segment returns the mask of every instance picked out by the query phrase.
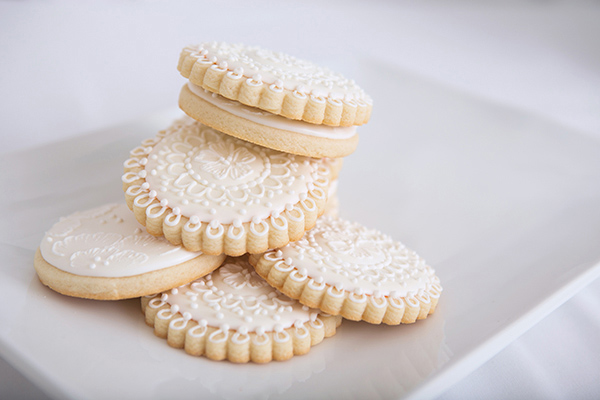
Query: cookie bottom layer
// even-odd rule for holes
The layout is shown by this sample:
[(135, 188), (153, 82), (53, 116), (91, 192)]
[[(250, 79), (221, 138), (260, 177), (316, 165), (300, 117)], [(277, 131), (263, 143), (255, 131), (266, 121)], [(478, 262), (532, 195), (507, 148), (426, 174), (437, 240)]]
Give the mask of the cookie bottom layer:
[(266, 332), (260, 335), (254, 332), (241, 333), (235, 330), (225, 330), (215, 327), (199, 325), (196, 321), (184, 318), (179, 312), (173, 312), (170, 305), (161, 300), (160, 295), (141, 298), (141, 307), (145, 317), (145, 321), (148, 326), (153, 327), (156, 336), (166, 339), (170, 347), (183, 349), (189, 354), (195, 356), (203, 356), (215, 361), (227, 360), (234, 363), (244, 363), (251, 362), (263, 364), (272, 361), (284, 361), (296, 356), (308, 353), (310, 348), (320, 343), (326, 338), (333, 336), (342, 322), (342, 316), (322, 315), (299, 330), (293, 326), (280, 332)]
[(295, 277), (298, 273), (297, 269), (293, 267), (281, 272), (276, 267), (276, 262), (270, 261), (259, 255), (250, 255), (249, 261), (259, 275), (271, 285), (289, 297), (297, 300), (306, 306), (317, 309), (332, 315), (340, 315), (346, 319), (357, 321), (365, 321), (372, 324), (385, 324), (390, 325), (409, 324), (425, 318), (434, 313), (441, 291), (441, 287), (437, 286), (425, 291), (421, 291), (415, 296), (396, 299), (385, 297), (375, 297), (371, 295), (363, 294), (359, 296), (343, 290), (338, 290), (334, 287), (325, 283), (318, 284), (310, 279), (299, 280)]
[(225, 259), (225, 255), (214, 256), (210, 255), (201, 255), (191, 260), (166, 268), (134, 276), (113, 278), (107, 277), (92, 277), (76, 275), (61, 270), (48, 263), (42, 256), (38, 248), (34, 260), (34, 266), (41, 282), (58, 293), (74, 297), (101, 300), (117, 300), (144, 296), (164, 291), (190, 282), (211, 272), (220, 266)]
[(358, 133), (347, 139), (334, 139), (312, 136), (266, 126), (232, 114), (219, 108), (195, 95), (186, 84), (182, 88), (179, 99), (179, 105), (182, 110), (191, 117), (212, 128), (243, 140), (283, 152), (316, 158), (329, 157), (334, 158), (347, 156), (356, 150), (358, 142)]

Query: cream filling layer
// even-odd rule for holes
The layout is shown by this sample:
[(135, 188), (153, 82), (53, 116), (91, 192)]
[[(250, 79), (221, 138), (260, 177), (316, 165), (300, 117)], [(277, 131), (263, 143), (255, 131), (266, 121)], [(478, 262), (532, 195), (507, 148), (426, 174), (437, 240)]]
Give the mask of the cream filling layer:
[(230, 100), (215, 93), (210, 92), (195, 84), (188, 82), (188, 88), (197, 96), (222, 110), (241, 118), (272, 128), (284, 130), (310, 136), (334, 139), (347, 139), (353, 137), (356, 133), (356, 127), (334, 127), (323, 125), (312, 124), (307, 122), (290, 119), (255, 108), (247, 106), (239, 102)]

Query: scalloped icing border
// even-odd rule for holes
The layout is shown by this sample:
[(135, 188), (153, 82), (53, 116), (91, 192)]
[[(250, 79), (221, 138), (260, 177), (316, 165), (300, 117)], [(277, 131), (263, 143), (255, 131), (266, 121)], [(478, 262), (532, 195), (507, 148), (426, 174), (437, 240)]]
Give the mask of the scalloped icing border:
[(329, 97), (316, 96), (295, 90), (291, 90), (272, 84), (266, 84), (228, 69), (221, 67), (191, 47), (185, 47), (181, 52), (177, 68), (181, 75), (195, 84), (229, 99), (238, 101), (243, 104), (254, 107), (288, 118), (296, 120), (302, 120), (309, 123), (344, 127), (356, 125), (362, 125), (368, 122), (372, 109), (372, 101), (368, 98), (364, 100), (346, 99), (342, 100)]
[(412, 296), (393, 298), (386, 296), (377, 297), (364, 293), (359, 296), (345, 290), (339, 290), (334, 287), (323, 282), (318, 283), (306, 276), (301, 276), (297, 268), (292, 264), (283, 269), (274, 268), (283, 258), (277, 257), (274, 252), (268, 252), (261, 255), (250, 255), (249, 260), (250, 264), (254, 266), (257, 273), (271, 285), (289, 297), (297, 300), (311, 308), (315, 308), (332, 315), (340, 315), (347, 319), (357, 321), (364, 321), (374, 324), (396, 325), (413, 323), (417, 320), (424, 319), (435, 311), (442, 289), (439, 283), (439, 277), (432, 275), (435, 281)]
[(305, 232), (315, 225), (318, 217), (324, 213), (326, 205), (330, 180), (335, 178), (342, 164), (336, 159), (321, 166), (317, 172), (321, 177), (314, 182), (315, 188), (309, 191), (306, 199), (301, 200), (290, 209), (285, 210), (277, 216), (273, 215), (257, 223), (245, 222), (238, 226), (231, 224), (212, 224), (204, 221), (194, 222), (189, 218), (179, 214), (175, 214), (169, 206), (161, 204), (152, 194), (152, 190), (142, 188), (142, 184), (147, 181), (138, 175), (144, 168), (144, 161), (158, 142), (166, 136), (166, 130), (162, 130), (153, 138), (144, 140), (141, 145), (132, 150), (128, 159), (124, 162), (123, 187), (127, 205), (133, 211), (138, 222), (146, 227), (147, 232), (155, 236), (163, 236), (174, 245), (181, 245), (190, 251), (201, 251), (205, 254), (214, 255), (225, 254), (231, 256), (240, 256), (247, 253), (254, 254), (262, 253), (270, 249), (278, 248), (301, 238)]
[(288, 360), (294, 356), (308, 353), (311, 347), (334, 335), (342, 322), (341, 316), (319, 315), (316, 320), (299, 327), (291, 327), (279, 332), (272, 331), (259, 335), (253, 332), (243, 334), (235, 330), (224, 331), (219, 328), (208, 326), (201, 326), (195, 321), (184, 317), (181, 313), (172, 311), (168, 303), (161, 299), (161, 294), (151, 296), (141, 297), (141, 306), (147, 325), (154, 328), (155, 335), (165, 339), (171, 347), (184, 349), (188, 354), (196, 356), (203, 356), (216, 361), (227, 360), (234, 363), (246, 363), (250, 361), (257, 363), (267, 363), (273, 360), (280, 361)]

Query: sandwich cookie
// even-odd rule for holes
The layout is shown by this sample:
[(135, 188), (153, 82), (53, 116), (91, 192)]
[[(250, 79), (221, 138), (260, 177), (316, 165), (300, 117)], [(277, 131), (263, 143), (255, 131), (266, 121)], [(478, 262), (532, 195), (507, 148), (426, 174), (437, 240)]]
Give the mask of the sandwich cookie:
[(34, 265), (40, 280), (45, 285), (62, 294), (77, 297), (102, 300), (114, 300), (137, 297), (164, 291), (191, 281), (212, 271), (222, 263), (226, 256), (212, 256), (186, 250), (179, 246), (172, 245), (163, 238), (156, 238), (144, 231), (125, 204), (108, 204), (91, 210), (75, 213), (61, 219), (46, 233), (34, 258)]
[(306, 233), (302, 239), (277, 250), (250, 257), (250, 261), (259, 275), (280, 291), (310, 307), (319, 309), (331, 315), (340, 315), (351, 320), (363, 320), (370, 323), (394, 325), (413, 322), (425, 318), (434, 311), (442, 289), (433, 269), (413, 251), (386, 235), (356, 223), (323, 215), (312, 230)]
[(158, 134), (156, 138), (144, 141), (141, 146), (131, 151), (129, 159), (125, 163), (125, 173), (122, 178), (127, 203), (134, 212), (138, 221), (153, 235), (164, 235), (173, 245), (182, 245), (190, 251), (201, 251), (206, 254), (223, 254), (238, 256), (248, 253), (260, 253), (298, 239), (315, 224), (317, 217), (324, 212), (330, 180), (336, 177), (341, 165), (340, 161), (333, 159), (316, 159), (281, 152), (240, 140), (212, 129), (186, 116)]
[(142, 306), (147, 324), (153, 327), (156, 335), (166, 339), (170, 346), (184, 349), (188, 354), (207, 357), (212, 360), (228, 360), (235, 363), (281, 361), (297, 355), (305, 354), (314, 346), (327, 337), (333, 336), (341, 323), (342, 317), (330, 316), (304, 306), (274, 289), (258, 276), (245, 257), (227, 259), (225, 263), (214, 272), (191, 283), (161, 294), (142, 298)]
[(370, 117), (372, 102), (369, 96), (352, 80), (330, 70), (285, 54), (264, 49), (254, 46), (212, 42), (183, 48), (177, 70), (190, 81), (182, 88), (179, 101), (180, 108), (190, 116), (205, 124), (235, 137), (284, 152), (313, 157), (342, 157), (351, 154), (357, 146), (358, 138), (355, 126), (365, 124)]

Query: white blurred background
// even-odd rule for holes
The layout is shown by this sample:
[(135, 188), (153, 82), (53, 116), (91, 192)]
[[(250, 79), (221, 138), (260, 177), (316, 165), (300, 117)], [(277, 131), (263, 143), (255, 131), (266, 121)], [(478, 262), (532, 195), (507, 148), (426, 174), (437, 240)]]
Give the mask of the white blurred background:
[(517, 2), (429, 2), (420, 5), (380, 1), (287, 2), (259, 1), (167, 1), (56, 2), (20, 1), (0, 1), (0, 88), (3, 150), (12, 150), (79, 134), (174, 106), (182, 80), (175, 68), (180, 48), (186, 44), (209, 40), (251, 43), (277, 50), (293, 50), (294, 55), (321, 63), (351, 75), (356, 57), (369, 56), (469, 92), (542, 115), (565, 125), (593, 133), (600, 133), (600, 31), (598, 2), (567, 2), (545, 1)]
[[(206, 40), (241, 42), (287, 52), (323, 64), (352, 76), (358, 60), (367, 57), (484, 99), (531, 113), (600, 140), (600, 2), (535, 1), (501, 2), (436, 1), (419, 4), (378, 1), (302, 1), (221, 1), (126, 1), (82, 2), (0, 1), (0, 152), (19, 150), (79, 135), (174, 107), (183, 81), (175, 67), (182, 46)], [(600, 350), (600, 340), (589, 333), (598, 331), (600, 319), (588, 317), (600, 307), (600, 284), (594, 283), (484, 365), (450, 389), (441, 398), (513, 398), (517, 397), (572, 398), (600, 398), (600, 383), (582, 379), (577, 365), (600, 368), (589, 349)], [(4, 361), (0, 360), (0, 398), (39, 398), (44, 395)], [(590, 346), (580, 343), (583, 337)]]

